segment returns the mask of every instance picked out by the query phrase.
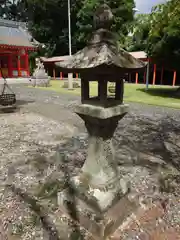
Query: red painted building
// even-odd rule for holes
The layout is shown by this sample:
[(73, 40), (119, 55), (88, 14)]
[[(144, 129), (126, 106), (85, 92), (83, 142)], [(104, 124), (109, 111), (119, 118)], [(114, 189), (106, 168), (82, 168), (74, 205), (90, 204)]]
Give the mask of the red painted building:
[[(43, 63), (45, 67), (45, 68), (47, 71), (49, 76), (53, 77), (54, 79), (58, 79), (60, 78), (62, 80), (68, 77), (68, 74), (63, 74), (65, 73), (58, 71), (60, 70), (56, 68), (55, 65), (56, 62), (61, 62), (67, 60), (69, 60), (71, 58), (68, 54), (67, 56), (57, 56), (49, 58), (44, 57), (40, 57), (40, 59)], [(79, 74), (77, 73), (75, 73), (73, 74), (74, 78), (78, 79), (79, 78)]]
[(150, 58), (148, 58), (146, 53), (142, 51), (138, 51), (140, 52), (130, 52), (134, 57), (143, 61), (147, 62), (147, 67), (144, 71), (144, 73), (139, 74), (137, 73), (133, 74), (129, 74), (129, 82), (137, 83), (135, 84), (141, 83), (145, 83), (148, 81), (149, 84), (156, 85), (170, 85), (174, 86), (179, 85), (179, 82), (177, 76), (179, 74), (177, 70), (175, 69), (168, 68), (163, 66), (163, 64), (158, 64)]
[[(18, 22), (1, 19), (0, 20), (0, 65), (4, 77), (9, 78), (28, 77), (29, 75), (29, 52), (31, 51), (35, 51), (37, 48), (38, 41), (37, 43), (28, 32), (24, 23), (20, 23)], [(2, 77), (0, 72), (0, 78)]]
[[(129, 82), (138, 84), (139, 83), (144, 84), (148, 82), (148, 84), (155, 85), (170, 85), (175, 86), (180, 84), (180, 82), (177, 76), (180, 75), (180, 71), (179, 73), (176, 69), (169, 69), (165, 68), (162, 64), (156, 64), (152, 59), (148, 58), (147, 54), (143, 51), (139, 51), (137, 52), (130, 52), (131, 55), (136, 58), (147, 63), (147, 68), (144, 69), (144, 72), (140, 73), (132, 73), (127, 75), (127, 79), (125, 79)], [(55, 67), (55, 63), (67, 60), (72, 57), (68, 56), (58, 56), (49, 58), (42, 57), (40, 58), (49, 74), (51, 76), (55, 79), (62, 79), (62, 80), (68, 76), (61, 72)], [(74, 78), (79, 78), (79, 74), (78, 73), (74, 73)]]

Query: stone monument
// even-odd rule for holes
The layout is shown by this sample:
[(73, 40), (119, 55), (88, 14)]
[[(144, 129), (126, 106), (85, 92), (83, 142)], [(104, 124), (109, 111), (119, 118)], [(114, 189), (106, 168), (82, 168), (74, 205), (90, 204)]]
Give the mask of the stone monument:
[[(73, 179), (73, 183), (76, 195), (80, 221), (80, 225), (82, 226), (96, 238), (103, 239), (107, 232), (110, 236), (119, 226), (123, 217), (127, 214), (128, 210), (124, 204), (128, 204), (128, 200), (123, 198), (127, 196), (130, 190), (128, 184), (122, 177), (118, 170), (117, 162), (115, 160), (115, 153), (112, 142), (112, 138), (119, 121), (128, 113), (128, 105), (123, 103), (124, 81), (125, 73), (138, 72), (144, 69), (146, 65), (119, 47), (115, 36), (111, 29), (113, 21), (113, 15), (111, 10), (106, 4), (102, 4), (95, 13), (94, 20), (95, 30), (88, 44), (85, 48), (73, 55), (71, 60), (56, 64), (62, 71), (67, 73), (72, 72), (79, 72), (81, 75), (81, 98), (82, 104), (76, 107), (76, 112), (84, 121), (89, 135), (88, 150), (87, 157), (81, 171), (80, 175)], [(98, 86), (98, 93), (96, 97), (90, 97), (90, 81), (96, 81)], [(108, 82), (114, 82), (115, 86), (115, 93), (113, 97), (108, 95)], [(71, 201), (65, 198), (65, 191), (59, 194), (59, 200), (60, 208), (63, 209), (64, 200)], [(129, 206), (137, 205), (132, 202)], [(126, 210), (126, 214), (122, 213)]]
[(30, 80), (33, 87), (37, 86), (44, 87), (48, 87), (50, 82), (50, 78), (47, 74), (44, 68), (43, 62), (42, 64), (39, 58), (37, 58), (36, 61), (36, 68), (33, 74), (33, 75)]

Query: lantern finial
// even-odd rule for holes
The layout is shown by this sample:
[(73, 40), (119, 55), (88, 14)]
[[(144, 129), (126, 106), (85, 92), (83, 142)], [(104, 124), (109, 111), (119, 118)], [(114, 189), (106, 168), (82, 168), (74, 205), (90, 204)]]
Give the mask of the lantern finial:
[(113, 17), (114, 17), (110, 7), (106, 4), (101, 4), (96, 11), (94, 17), (94, 24), (96, 29), (104, 28), (105, 29), (110, 29), (111, 25), (112, 25)]

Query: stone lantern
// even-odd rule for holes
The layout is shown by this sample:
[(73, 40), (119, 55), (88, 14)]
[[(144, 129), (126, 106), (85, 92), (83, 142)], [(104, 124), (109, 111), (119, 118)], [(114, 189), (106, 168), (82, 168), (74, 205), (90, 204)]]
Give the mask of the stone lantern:
[[(94, 17), (94, 24), (95, 30), (88, 44), (85, 48), (78, 52), (68, 61), (57, 63), (56, 64), (62, 71), (68, 73), (75, 72), (79, 72), (81, 76), (81, 105), (76, 106), (76, 113), (84, 120), (89, 136), (87, 159), (83, 165), (81, 175), (74, 179), (75, 185), (80, 199), (91, 199), (91, 212), (94, 211), (97, 215), (97, 211), (105, 216), (106, 219), (104, 229), (109, 220), (106, 213), (112, 208), (117, 205), (121, 199), (128, 191), (128, 186), (119, 173), (118, 169), (118, 165), (115, 159), (115, 152), (112, 143), (112, 138), (120, 119), (124, 117), (128, 111), (128, 105), (123, 103), (124, 81), (123, 81), (125, 74), (133, 72), (138, 72), (144, 69), (146, 65), (141, 61), (136, 59), (130, 54), (119, 47), (115, 34), (110, 30), (113, 22), (113, 15), (111, 10), (106, 4), (102, 4), (97, 10)], [(97, 82), (97, 96), (90, 97), (90, 82)], [(108, 82), (115, 82), (115, 95), (110, 97), (108, 95)]]

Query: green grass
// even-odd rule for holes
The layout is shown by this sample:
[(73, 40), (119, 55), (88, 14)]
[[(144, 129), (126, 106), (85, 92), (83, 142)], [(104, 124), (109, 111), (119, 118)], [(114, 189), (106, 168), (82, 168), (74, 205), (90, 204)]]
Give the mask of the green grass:
[[(125, 86), (124, 101), (125, 103), (132, 102), (143, 103), (151, 105), (162, 106), (174, 108), (180, 108), (180, 98), (174, 95), (177, 88), (168, 86), (149, 86), (148, 92), (147, 90), (146, 92), (145, 85), (138, 84), (138, 85), (134, 84), (130, 84), (126, 83)], [(81, 92), (80, 88), (75, 89), (73, 90), (69, 90), (62, 87), (63, 85), (63, 81), (57, 80), (52, 80), (51, 83), (51, 87), (47, 88), (47, 90), (51, 90), (62, 93), (68, 93), (78, 95), (80, 96), (80, 92)], [(91, 83), (90, 88), (90, 94), (93, 96), (97, 95), (97, 83)]]

